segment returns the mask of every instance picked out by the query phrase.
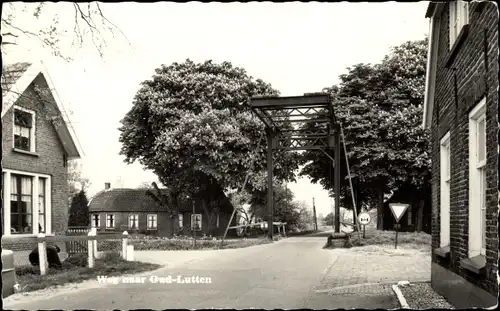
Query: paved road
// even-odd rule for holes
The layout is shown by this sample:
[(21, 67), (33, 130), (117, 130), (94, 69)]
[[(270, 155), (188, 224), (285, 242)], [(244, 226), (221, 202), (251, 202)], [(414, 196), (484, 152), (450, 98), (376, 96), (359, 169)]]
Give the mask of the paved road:
[[(294, 237), (271, 244), (239, 249), (194, 252), (184, 261), (174, 256), (182, 257), (182, 253), (162, 252), (136, 252), (136, 259), (167, 263), (167, 267), (143, 275), (146, 281), (141, 284), (99, 284), (94, 280), (83, 289), (62, 291), (57, 295), (26, 297), (18, 300), (12, 299), (4, 300), (4, 309), (96, 309), (100, 310), (119, 309), (125, 310), (136, 309), (167, 309), (186, 308), (190, 309), (211, 308), (260, 308), (271, 309), (304, 308), (321, 309), (344, 308), (398, 308), (398, 302), (388, 286), (366, 284), (362, 286), (329, 288), (325, 281), (335, 279), (335, 274), (341, 267), (335, 265), (343, 255), (348, 254), (343, 250), (323, 250), (325, 237)], [(210, 278), (211, 284), (183, 284), (175, 283), (167, 284), (153, 283), (155, 277), (169, 278), (196, 276)]]

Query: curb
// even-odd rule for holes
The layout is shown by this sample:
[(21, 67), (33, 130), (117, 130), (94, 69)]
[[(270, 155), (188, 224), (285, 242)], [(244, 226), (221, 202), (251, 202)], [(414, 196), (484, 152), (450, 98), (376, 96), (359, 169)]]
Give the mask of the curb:
[(401, 308), (405, 308), (409, 309), (410, 308), (399, 287), (399, 284), (402, 284), (403, 282), (408, 284), (407, 281), (400, 281), (402, 282), (398, 282), (398, 284), (392, 285), (392, 288), (397, 297), (399, 302), (401, 306)]

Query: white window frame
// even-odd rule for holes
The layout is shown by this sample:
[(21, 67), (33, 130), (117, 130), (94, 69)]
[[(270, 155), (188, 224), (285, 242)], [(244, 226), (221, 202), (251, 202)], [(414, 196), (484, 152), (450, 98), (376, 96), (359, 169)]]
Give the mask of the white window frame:
[(14, 109), (12, 115), (12, 145), (14, 149), (18, 150), (22, 150), (15, 147), (15, 110), (18, 110), (31, 114), (32, 118), (32, 126), (30, 130), (30, 148), (29, 152), (36, 152), (36, 134), (35, 136), (36, 130), (36, 112), (32, 110), (17, 106), (14, 105)]
[[(477, 148), (478, 138), (477, 125), (479, 121), (486, 118), (486, 98), (483, 98), (469, 114), (469, 227), (468, 238), (469, 258), (481, 255), (485, 255), (485, 250), (486, 246), (485, 242), (486, 228), (486, 191), (487, 187), (486, 182), (482, 184), (481, 181), (482, 174), (486, 174), (486, 167), (487, 151), (485, 147), (484, 161), (478, 162)], [(486, 144), (487, 134), (485, 122), (485, 146)], [(485, 189), (481, 189), (481, 184), (484, 188)]]
[[(116, 223), (115, 214), (113, 213), (106, 213), (106, 229), (114, 229), (116, 225)], [(107, 216), (111, 216), (112, 221), (112, 225), (114, 226), (109, 226), (109, 217)]]
[(184, 218), (183, 220), (183, 215), (184, 214), (180, 213), (178, 215), (178, 222), (179, 228), (183, 228), (183, 224)]
[(445, 247), (450, 245), (450, 194), (451, 186), (450, 188), (451, 176), (451, 153), (450, 132), (447, 132), (440, 141), (440, 210), (440, 247)]
[[(101, 227), (100, 220), (100, 214), (96, 213), (92, 213), (94, 214), (91, 214), (91, 227), (94, 228), (99, 228)], [(94, 219), (96, 215), (97, 217), (97, 224), (96, 226)]]
[(449, 48), (451, 49), (455, 43), (463, 27), (469, 23), (469, 3), (465, 1), (459, 1), (449, 1), (449, 39), (450, 43)]
[[(158, 218), (157, 214), (148, 214), (147, 217), (147, 230), (157, 230), (158, 226)], [(155, 225), (154, 227), (152, 226), (150, 226), (150, 218), (153, 217)]]
[(200, 225), (199, 229), (195, 230), (196, 231), (200, 231), (202, 230), (203, 222), (202, 218), (202, 214), (191, 214), (191, 230), (194, 230), (194, 219), (198, 217), (199, 217), (200, 221)]
[[(128, 219), (128, 228), (131, 229), (139, 229), (139, 214), (135, 213), (133, 214), (129, 214)], [(132, 220), (136, 225), (134, 228), (132, 225)]]
[[(51, 188), (51, 177), (50, 175), (7, 169), (2, 169), (3, 179), (3, 206), (2, 211), (4, 224), (3, 222), (4, 234), (5, 236), (20, 237), (29, 237), (38, 235), (39, 231), (39, 218), (38, 207), (39, 203), (38, 188), (38, 182), (39, 178), (45, 178), (46, 180), (45, 190), (46, 190), (44, 198), (45, 200), (45, 235), (53, 235), (51, 226), (52, 222)], [(38, 195), (32, 195), (32, 204), (33, 208), (32, 215), (32, 219), (33, 233), (25, 234), (11, 234), (11, 206), (10, 202), (11, 192), (11, 176), (12, 174), (29, 176), (33, 178), (32, 181), (33, 186), (32, 193), (33, 193)], [(37, 212), (34, 213), (35, 208)]]

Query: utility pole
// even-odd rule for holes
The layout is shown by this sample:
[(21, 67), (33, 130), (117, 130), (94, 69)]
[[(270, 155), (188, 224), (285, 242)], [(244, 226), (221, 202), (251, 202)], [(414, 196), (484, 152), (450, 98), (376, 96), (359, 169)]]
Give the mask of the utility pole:
[(315, 199), (313, 196), (313, 208), (314, 230), (316, 231), (318, 230), (317, 219), (315, 205)]
[(192, 214), (193, 212), (192, 219), (193, 235), (194, 249), (196, 246), (196, 220), (195, 209), (195, 205), (194, 196), (192, 200), (193, 205), (193, 209)]

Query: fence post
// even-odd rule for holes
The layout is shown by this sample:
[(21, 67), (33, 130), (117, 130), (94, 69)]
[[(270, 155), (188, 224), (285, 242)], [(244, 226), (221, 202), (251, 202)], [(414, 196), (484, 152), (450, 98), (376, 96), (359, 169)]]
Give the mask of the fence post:
[(125, 261), (127, 258), (127, 248), (128, 236), (128, 232), (126, 231), (123, 232), (122, 247), (122, 257)]
[[(94, 266), (94, 260), (95, 256), (94, 251), (94, 242), (97, 240), (88, 240), (88, 266), (89, 268), (93, 268)], [(88, 236), (95, 236), (95, 232), (94, 231), (90, 231), (89, 233), (88, 231)]]
[(44, 233), (40, 233), (39, 232), (37, 241), (38, 243), (38, 250), (39, 260), (40, 274), (44, 276), (47, 272), (48, 266), (46, 248), (45, 234)]
[[(93, 252), (94, 259), (95, 258), (97, 258), (98, 251), (97, 250), (97, 240), (92, 240)], [(94, 226), (94, 228), (91, 228), (90, 232), (92, 232), (93, 236), (97, 236), (97, 230)]]

